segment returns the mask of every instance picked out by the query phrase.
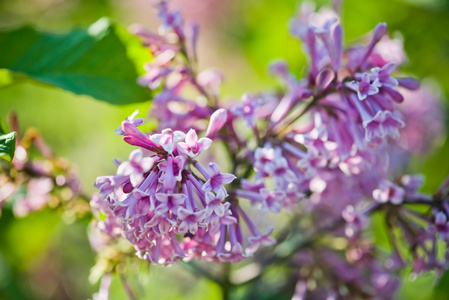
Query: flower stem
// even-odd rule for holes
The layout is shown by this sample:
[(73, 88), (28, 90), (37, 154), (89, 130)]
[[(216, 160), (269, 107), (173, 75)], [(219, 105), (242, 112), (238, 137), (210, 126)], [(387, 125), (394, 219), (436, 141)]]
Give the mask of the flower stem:
[(223, 275), (221, 287), (222, 295), (222, 300), (227, 300), (231, 299), (230, 296), (231, 289), (232, 285), (230, 281), (231, 265), (229, 262), (225, 262), (227, 263), (223, 263)]
[(137, 300), (137, 299), (128, 282), (126, 278), (123, 274), (120, 274), (120, 278), (125, 291), (127, 294), (129, 299), (132, 300)]

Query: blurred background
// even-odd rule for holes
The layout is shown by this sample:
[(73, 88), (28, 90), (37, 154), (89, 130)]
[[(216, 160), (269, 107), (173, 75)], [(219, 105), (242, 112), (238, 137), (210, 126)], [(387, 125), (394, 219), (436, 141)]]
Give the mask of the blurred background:
[[(294, 73), (301, 77), (306, 61), (300, 43), (289, 36), (287, 27), (288, 21), (296, 12), (299, 2), (295, 0), (272, 1), (268, 0), (175, 0), (170, 4), (181, 9), (186, 20), (199, 22), (201, 26), (199, 45), (200, 68), (215, 67), (223, 70), (226, 79), (221, 93), (224, 98), (238, 99), (242, 93), (275, 88), (278, 83), (266, 74), (266, 65), (275, 58), (284, 58), (289, 62)], [(86, 194), (95, 192), (93, 185), (97, 176), (114, 173), (113, 158), (126, 159), (131, 148), (113, 133), (121, 121), (138, 108), (142, 114), (148, 110), (149, 103), (115, 106), (84, 96), (79, 96), (26, 79), (10, 85), (0, 87), (0, 117), (5, 120), (9, 112), (16, 111), (22, 128), (35, 127), (58, 156), (66, 157), (75, 165)], [(90, 222), (72, 222), (47, 209), (16, 221), (9, 209), (4, 209), (0, 222), (0, 299), (89, 299), (98, 289), (98, 284), (91, 284), (88, 280), (90, 269), (94, 264), (95, 255), (89, 244), (86, 232)], [(347, 44), (368, 32), (379, 22), (388, 22), (390, 35), (401, 34), (409, 62), (406, 69), (420, 79), (429, 78), (440, 86), (443, 100), (449, 93), (449, 0), (345, 0), (343, 4), (343, 22)], [(75, 27), (86, 27), (105, 15), (126, 27), (137, 22), (156, 32), (158, 23), (150, 0), (0, 0), (0, 30), (29, 25), (44, 31), (64, 32)], [(148, 299), (220, 299), (219, 287), (213, 283), (193, 276), (180, 266), (165, 268), (154, 266), (149, 269), (143, 266), (142, 273), (131, 275), (130, 281), (140, 282), (137, 288), (145, 290)], [(449, 143), (441, 138), (427, 156), (413, 158), (410, 168), (411, 172), (422, 172), (426, 177), (425, 191), (433, 192), (449, 171)], [(405, 273), (399, 299), (449, 299), (449, 272), (438, 284), (435, 274), (427, 274), (415, 278)], [(118, 279), (113, 277), (111, 299), (125, 299), (126, 295)], [(318, 6), (330, 3), (320, 0)]]

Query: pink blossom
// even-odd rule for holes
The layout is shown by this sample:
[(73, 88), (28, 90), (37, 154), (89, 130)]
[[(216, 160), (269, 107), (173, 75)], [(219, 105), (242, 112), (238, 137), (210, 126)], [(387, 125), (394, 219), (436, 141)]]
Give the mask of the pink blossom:
[(179, 142), (177, 146), (178, 151), (184, 155), (193, 158), (197, 157), (200, 153), (207, 149), (211, 146), (212, 140), (208, 138), (205, 137), (198, 140), (198, 137), (194, 129), (190, 129), (188, 133), (186, 134), (185, 139), (185, 143), (183, 142)]
[(373, 196), (374, 200), (379, 201), (377, 202), (384, 203), (389, 202), (393, 204), (398, 205), (402, 203), (404, 201), (405, 191), (403, 188), (398, 186), (394, 184), (388, 180), (383, 180), (380, 184), (378, 189), (373, 190)]
[(169, 211), (169, 210), (173, 212), (178, 213), (177, 212), (181, 206), (180, 205), (184, 203), (187, 197), (186, 195), (182, 194), (171, 194), (157, 193), (155, 196), (159, 203), (157, 205), (155, 211), (156, 214), (163, 214)]
[(357, 81), (347, 82), (345, 86), (356, 92), (359, 100), (363, 100), (367, 98), (367, 96), (377, 94), (379, 91), (379, 85), (378, 80), (375, 80), (372, 84), (370, 80), (370, 76), (368, 73), (364, 73), (361, 77), (361, 81)]
[(206, 224), (202, 223), (206, 218), (208, 214), (209, 213), (205, 210), (201, 210), (194, 212), (180, 207), (178, 211), (178, 219), (180, 222), (179, 227), (178, 225), (178, 230), (180, 234), (185, 234), (188, 232), (194, 235), (197, 231), (199, 226), (203, 226)]
[(262, 199), (262, 205), (261, 209), (263, 210), (267, 210), (268, 209), (275, 213), (279, 213), (283, 205), (283, 202), (286, 196), (285, 192), (280, 190), (271, 191), (265, 188), (264, 188), (260, 190), (260, 194)]
[(147, 172), (152, 168), (154, 164), (158, 159), (157, 157), (144, 157), (142, 150), (137, 149), (130, 153), (129, 160), (121, 163), (117, 171), (117, 174), (122, 175), (126, 175), (130, 176), (130, 180), (133, 186), (137, 186), (143, 178), (143, 174)]
[(209, 178), (203, 186), (202, 189), (206, 192), (213, 191), (217, 193), (221, 192), (222, 193), (227, 194), (225, 189), (222, 184), (228, 184), (232, 182), (233, 180), (237, 178), (235, 175), (227, 173), (220, 173), (220, 170), (218, 166), (214, 163), (209, 163), (208, 168), (208, 172)]
[(153, 142), (157, 145), (162, 146), (163, 149), (169, 153), (172, 153), (175, 148), (175, 144), (178, 142), (182, 141), (185, 137), (186, 136), (183, 132), (179, 131), (173, 131), (169, 128), (170, 129), (164, 129), (161, 134), (154, 134), (150, 136), (150, 140)]
[(378, 81), (382, 86), (393, 87), (398, 85), (398, 80), (390, 76), (390, 75), (394, 70), (396, 65), (392, 62), (385, 65), (381, 68), (380, 67), (376, 67), (371, 69), (372, 74), (370, 74), (371, 78), (371, 80), (375, 81), (378, 80)]

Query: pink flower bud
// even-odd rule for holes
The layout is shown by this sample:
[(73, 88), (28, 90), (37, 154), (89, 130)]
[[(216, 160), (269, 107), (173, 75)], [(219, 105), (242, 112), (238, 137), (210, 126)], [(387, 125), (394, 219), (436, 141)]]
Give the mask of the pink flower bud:
[(214, 112), (211, 116), (209, 124), (206, 133), (206, 137), (211, 138), (223, 127), (227, 120), (227, 112), (226, 110), (221, 108)]

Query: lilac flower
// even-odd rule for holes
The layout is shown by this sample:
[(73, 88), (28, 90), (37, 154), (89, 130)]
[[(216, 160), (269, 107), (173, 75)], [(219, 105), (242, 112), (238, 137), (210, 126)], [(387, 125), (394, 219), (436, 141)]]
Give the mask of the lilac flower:
[[(155, 90), (156, 89), (160, 86), (162, 79), (166, 77), (173, 72), (173, 69), (169, 67), (161, 67), (154, 64), (146, 64), (144, 69), (148, 72), (144, 75), (138, 78), (138, 84), (142, 86), (148, 86), (151, 90)], [(170, 53), (173, 57), (175, 53), (171, 50), (167, 50), (166, 53)]]
[(282, 203), (286, 196), (284, 191), (279, 190), (271, 191), (265, 188), (264, 188), (260, 190), (260, 194), (262, 199), (262, 205), (261, 209), (263, 210), (267, 210), (268, 209), (275, 213), (279, 213), (282, 207)]
[(270, 226), (264, 234), (263, 232), (263, 234), (259, 232), (252, 236), (248, 237), (249, 242), (250, 242), (252, 247), (252, 251), (254, 251), (261, 245), (266, 246), (270, 246), (276, 243), (276, 239), (274, 239), (271, 235), (273, 231), (273, 226)]
[[(106, 239), (101, 239), (99, 244), (97, 239), (90, 240), (91, 244), (96, 251), (98, 251), (108, 243), (111, 239), (115, 239), (121, 236), (122, 227), (119, 218), (114, 216), (112, 211), (107, 202), (97, 195), (94, 195), (90, 202), (95, 219), (93, 223), (94, 227), (104, 234), (110, 239), (103, 241)], [(102, 215), (108, 218), (101, 218)]]
[(382, 110), (379, 106), (372, 102), (371, 103), (369, 98), (367, 101), (375, 107), (377, 111), (374, 116), (368, 111), (368, 107), (366, 103), (362, 103), (353, 97), (351, 97), (352, 103), (354, 104), (358, 111), (362, 120), (362, 124), (365, 130), (365, 141), (377, 144), (381, 144), (385, 138), (389, 136), (393, 138), (399, 137), (399, 128), (401, 128), (405, 125), (403, 121), (395, 114), (387, 110)]
[(257, 148), (254, 153), (255, 163), (254, 161), (254, 166), (257, 171), (265, 172), (264, 171), (266, 166), (274, 160), (276, 156), (280, 156), (282, 154), (278, 153), (275, 153), (281, 151), (281, 149), (279, 148), (272, 148), (270, 144), (265, 144), (263, 148)]
[(379, 85), (378, 80), (375, 80), (372, 84), (370, 80), (370, 76), (368, 73), (364, 73), (361, 77), (361, 81), (360, 82), (356, 81), (348, 82), (346, 83), (346, 87), (347, 87), (356, 92), (357, 92), (358, 98), (359, 100), (363, 100), (367, 98), (369, 95), (373, 95), (378, 93), (379, 91)]
[(179, 233), (181, 234), (185, 234), (188, 232), (194, 235), (197, 231), (199, 226), (203, 226), (206, 224), (202, 223), (205, 219), (207, 217), (208, 213), (206, 210), (202, 210), (195, 212), (180, 207), (177, 214), (178, 214), (178, 219), (180, 222), (178, 229)]
[[(205, 219), (204, 223), (210, 224), (209, 225), (209, 231), (212, 232), (218, 232), (220, 228), (221, 225), (229, 225), (237, 223), (237, 219), (233, 216), (231, 211), (230, 208), (231, 204), (229, 202), (225, 202), (222, 206), (224, 212), (222, 216), (218, 215), (218, 213), (221, 213), (221, 208), (218, 204), (214, 207), (214, 204), (210, 209), (208, 205), (209, 212), (209, 216)], [(213, 201), (218, 201), (216, 197)], [(213, 210), (211, 208), (216, 208)]]
[[(173, 173), (174, 180), (179, 181), (177, 182), (181, 181), (182, 177), (182, 172), (185, 168), (187, 163), (185, 158), (181, 156), (177, 156), (163, 161), (157, 165), (161, 171), (165, 173), (171, 178), (171, 177)], [(162, 183), (164, 179), (160, 177), (160, 182)], [(170, 172), (166, 170), (171, 170), (171, 172)]]
[(377, 44), (386, 33), (387, 31), (387, 27), (386, 23), (378, 23), (374, 29), (372, 40), (371, 39), (370, 43), (364, 52), (364, 54), (361, 60), (357, 62), (357, 66), (363, 65), (370, 56), (372, 53), (374, 49)]
[(399, 129), (405, 126), (404, 122), (398, 117), (393, 114), (389, 111), (378, 111), (376, 115), (370, 120), (363, 123), (366, 130), (366, 141), (374, 141), (376, 138), (383, 139), (387, 136), (394, 138), (399, 138)]
[(158, 9), (158, 16), (159, 20), (163, 23), (163, 30), (167, 31), (172, 30), (177, 34), (179, 39), (184, 40), (185, 36), (182, 28), (183, 22), (181, 15), (179, 10), (170, 11), (166, 1), (161, 1), (155, 4)]
[(117, 174), (122, 175), (129, 175), (132, 185), (136, 187), (140, 183), (143, 178), (143, 174), (147, 172), (152, 168), (154, 164), (158, 159), (157, 157), (143, 157), (143, 152), (139, 149), (132, 151), (129, 157), (129, 161), (121, 163), (117, 171)]
[(390, 75), (394, 70), (396, 65), (392, 62), (385, 65), (381, 68), (377, 67), (371, 69), (372, 74), (370, 74), (371, 79), (372, 81), (380, 83), (382, 86), (393, 87), (398, 85), (398, 80), (390, 76)]
[(284, 183), (292, 182), (296, 181), (296, 177), (294, 173), (289, 167), (287, 161), (284, 157), (278, 157), (272, 162), (268, 164), (267, 165), (264, 169), (268, 174), (272, 175), (273, 180), (275, 187), (280, 188), (284, 187)]
[(180, 141), (177, 145), (177, 149), (183, 154), (188, 157), (193, 158), (197, 157), (200, 153), (209, 148), (212, 142), (212, 140), (208, 138), (202, 138), (198, 140), (198, 137), (194, 129), (190, 129), (188, 133), (186, 134), (185, 139), (185, 143)]
[[(308, 133), (295, 135), (295, 141), (299, 142), (308, 148), (308, 152), (312, 152), (322, 156), (327, 159), (329, 159), (331, 155), (331, 151), (337, 147), (336, 143), (328, 139), (328, 131), (325, 126), (321, 125), (321, 121), (315, 121), (315, 127)], [(315, 119), (319, 119), (319, 118), (317, 113)]]
[(218, 255), (219, 260), (223, 262), (226, 262), (237, 263), (250, 256), (247, 254), (243, 253), (243, 248), (241, 244), (240, 243), (236, 243), (236, 244), (232, 246), (231, 251), (224, 253), (222, 253)]
[(154, 142), (157, 145), (162, 146), (163, 149), (169, 153), (172, 153), (175, 148), (175, 143), (176, 143), (183, 140), (186, 136), (183, 132), (179, 131), (173, 131), (169, 128), (170, 129), (164, 129), (161, 134), (154, 134), (150, 136), (150, 140)]
[(255, 112), (256, 110), (257, 103), (257, 98), (254, 98), (248, 94), (244, 94), (242, 97), (243, 104), (232, 106), (231, 111), (234, 115), (242, 117), (246, 125), (250, 128), (255, 128), (256, 124)]
[(154, 232), (159, 236), (164, 235), (172, 228), (176, 225), (175, 221), (169, 218), (167, 214), (161, 214), (157, 213), (159, 214), (154, 214), (149, 221), (145, 223), (144, 228), (151, 228), (153, 232)]
[(105, 199), (108, 195), (112, 193), (117, 189), (123, 186), (123, 187), (128, 183), (130, 183), (130, 179), (129, 176), (121, 175), (118, 175), (114, 176), (98, 176), (94, 185), (98, 190), (99, 188), (99, 192), (101, 195), (101, 199)]
[(159, 202), (157, 206), (156, 205), (155, 213), (158, 214), (164, 214), (168, 212), (169, 210), (175, 213), (177, 213), (179, 209), (181, 206), (180, 205), (184, 203), (187, 197), (186, 195), (182, 194), (170, 194), (158, 193), (154, 196)]
[(212, 194), (214, 193), (208, 192), (206, 194), (206, 198), (207, 208), (209, 212), (214, 213), (218, 216), (220, 217), (224, 216), (225, 212), (225, 207), (222, 203), (222, 202), (226, 196), (227, 195), (223, 194), (221, 190), (220, 190), (217, 195)]
[(235, 175), (227, 173), (220, 173), (220, 170), (218, 166), (214, 163), (209, 163), (208, 168), (208, 174), (209, 178), (203, 186), (202, 189), (206, 192), (213, 191), (217, 193), (221, 192), (222, 193), (227, 194), (225, 189), (222, 184), (228, 184), (232, 182), (233, 180), (237, 178)]
[[(141, 125), (145, 122), (144, 119), (140, 118), (135, 119), (136, 115), (140, 112), (137, 110), (124, 121), (136, 127)], [(119, 135), (124, 135), (124, 133), (122, 129), (122, 126), (121, 126), (117, 129), (116, 130), (116, 134)]]
[[(222, 248), (217, 251), (218, 252), (217, 256), (220, 261), (224, 262), (228, 262), (235, 263), (240, 261), (249, 256), (248, 254), (244, 253), (242, 245), (237, 235), (235, 225), (227, 225), (229, 237), (229, 248), (227, 249)], [(220, 235), (220, 239), (224, 238), (225, 234), (224, 226), (222, 227)]]
[(255, 180), (257, 181), (252, 182), (246, 179), (244, 179), (241, 181), (241, 185), (244, 190), (246, 190), (254, 192), (259, 193), (260, 189), (265, 188), (265, 185), (263, 179), (259, 178), (261, 179)]
[(137, 127), (143, 124), (142, 119), (133, 119), (138, 112), (139, 111), (135, 111), (132, 115), (122, 122), (121, 127), (116, 130), (116, 134), (125, 136), (122, 139), (129, 144), (141, 147), (148, 150), (152, 152), (157, 152), (163, 148), (156, 144), (147, 136), (139, 130), (138, 131)]
[(373, 197), (376, 201), (381, 203), (385, 203), (389, 202), (395, 205), (399, 205), (400, 204), (404, 201), (405, 191), (403, 188), (398, 186), (387, 180), (383, 180), (380, 184), (378, 189), (373, 190)]
[(418, 194), (418, 191), (422, 186), (424, 182), (424, 176), (420, 174), (415, 174), (417, 175), (405, 175), (401, 177), (401, 184), (404, 188), (407, 196), (414, 196)]
[(153, 210), (155, 206), (153, 197), (149, 194), (137, 188), (132, 191), (133, 198), (134, 197), (135, 198), (137, 203), (136, 206), (136, 213), (140, 215), (144, 215)]

